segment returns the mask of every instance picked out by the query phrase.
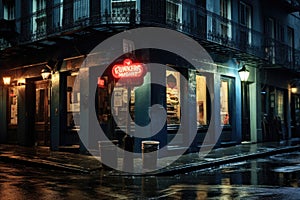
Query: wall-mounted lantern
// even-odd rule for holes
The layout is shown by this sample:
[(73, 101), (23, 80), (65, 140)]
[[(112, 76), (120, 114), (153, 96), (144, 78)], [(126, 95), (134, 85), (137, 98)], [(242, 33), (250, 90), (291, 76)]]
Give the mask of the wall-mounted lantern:
[(47, 80), (51, 74), (51, 71), (47, 65), (46, 64), (47, 67), (43, 69), (42, 68), (41, 75), (42, 76), (43, 80)]
[(3, 81), (4, 85), (10, 85), (11, 79), (12, 78), (8, 76), (4, 76), (6, 77), (3, 77)]

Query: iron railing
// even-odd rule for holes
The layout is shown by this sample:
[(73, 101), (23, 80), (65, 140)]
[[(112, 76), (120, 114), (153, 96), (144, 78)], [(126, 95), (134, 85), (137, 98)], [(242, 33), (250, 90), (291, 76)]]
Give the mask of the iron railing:
[[(132, 25), (141, 25), (139, 26), (152, 25), (166, 27), (179, 31), (192, 36), (200, 40), (219, 45), (225, 48), (229, 48), (249, 54), (272, 64), (277, 64), (290, 69), (296, 70), (300, 70), (300, 52), (283, 43), (268, 37), (261, 32), (251, 29), (236, 22), (222, 17), (201, 7), (189, 4), (185, 5), (190, 12), (193, 13), (193, 17), (183, 17), (181, 20), (177, 19), (172, 20), (165, 17), (164, 20), (151, 20), (158, 16), (146, 16), (138, 10), (134, 9), (132, 4), (115, 10), (101, 9), (92, 12), (88, 5), (80, 5), (81, 9), (74, 9), (74, 1), (69, 1), (73, 3), (60, 3), (56, 4), (50, 8), (45, 8), (29, 15), (15, 20), (17, 31), (20, 33), (17, 39), (19, 44), (25, 44), (70, 32), (86, 28), (86, 27), (127, 26), (128, 28)], [(0, 50), (12, 45), (0, 39)], [(90, 1), (81, 1), (87, 4)]]

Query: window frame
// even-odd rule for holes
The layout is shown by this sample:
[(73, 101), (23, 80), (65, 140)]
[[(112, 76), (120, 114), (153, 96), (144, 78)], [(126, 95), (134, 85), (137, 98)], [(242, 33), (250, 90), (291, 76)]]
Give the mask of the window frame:
[(209, 77), (205, 74), (201, 73), (196, 73), (196, 92), (195, 90), (196, 96), (196, 105), (198, 106), (197, 94), (198, 90), (197, 80), (197, 76), (201, 76), (205, 77), (205, 83), (206, 81), (205, 90), (206, 95), (205, 100), (206, 101), (204, 109), (206, 113), (206, 124), (200, 125), (202, 124), (198, 124), (198, 110), (196, 107), (197, 119), (197, 126), (198, 130), (201, 129), (207, 129), (210, 123), (211, 113), (211, 107), (210, 94), (207, 85), (209, 82)]
[(231, 128), (235, 126), (235, 115), (236, 115), (234, 107), (236, 105), (235, 84), (235, 77), (221, 76), (220, 83), (220, 96), (221, 94), (221, 82), (224, 81), (228, 83), (228, 90), (227, 94), (228, 100), (227, 99), (228, 105), (228, 116), (229, 114), (228, 124), (224, 124), (223, 121), (224, 119), (222, 118), (221, 111), (221, 95), (220, 98), (220, 124), (222, 127)]

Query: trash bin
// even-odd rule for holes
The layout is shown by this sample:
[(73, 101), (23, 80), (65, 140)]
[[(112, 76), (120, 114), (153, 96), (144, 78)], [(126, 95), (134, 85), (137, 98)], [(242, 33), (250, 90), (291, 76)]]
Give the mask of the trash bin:
[(153, 170), (156, 169), (157, 165), (157, 151), (159, 147), (159, 142), (157, 141), (142, 141), (142, 155), (143, 169), (149, 169)]
[(117, 150), (118, 140), (114, 140), (110, 141), (98, 141), (99, 150), (101, 159), (101, 162), (103, 167), (107, 167), (116, 169), (118, 166), (118, 161)]

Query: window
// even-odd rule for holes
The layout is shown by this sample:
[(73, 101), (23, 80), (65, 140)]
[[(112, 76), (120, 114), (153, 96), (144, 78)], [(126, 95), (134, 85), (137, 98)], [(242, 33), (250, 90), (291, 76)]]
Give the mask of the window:
[(54, 2), (53, 15), (53, 26), (54, 28), (58, 28), (58, 29), (62, 26), (63, 12), (63, 0), (56, 0), (55, 4)]
[[(79, 116), (80, 108), (80, 88), (79, 83), (74, 84), (76, 79), (76, 76), (67, 76), (67, 126), (69, 129), (80, 128), (78, 127), (80, 120), (80, 114)], [(76, 88), (74, 87), (75, 85), (76, 87)]]
[(208, 125), (207, 118), (207, 98), (206, 81), (206, 77), (201, 75), (196, 75), (196, 96), (197, 114), (197, 124), (201, 126), (202, 125)]
[(284, 92), (280, 90), (278, 90), (277, 93), (277, 112), (276, 110), (277, 116), (279, 116), (281, 120), (284, 120)]
[(289, 27), (288, 30), (288, 46), (289, 44), (288, 51), (288, 60), (291, 64), (293, 62), (294, 52), (294, 31), (293, 29)]
[(112, 4), (112, 20), (115, 24), (115, 22), (120, 23), (126, 23), (130, 22), (130, 14), (132, 11), (130, 10), (135, 10), (136, 8), (136, 1), (126, 0), (113, 0), (111, 6)]
[(15, 19), (15, 1), (6, 1), (6, 3), (4, 3), (4, 19), (9, 20), (11, 20)]
[(227, 80), (221, 80), (220, 93), (220, 97), (221, 115), (221, 125), (228, 125), (230, 124), (230, 120), (229, 103), (229, 81)]
[(180, 72), (168, 70), (166, 72), (166, 91), (167, 111), (167, 125), (179, 125), (180, 123)]
[(229, 1), (227, 0), (220, 0), (220, 16), (225, 17), (223, 18), (228, 18), (228, 9)]
[(265, 50), (267, 59), (273, 64), (275, 63), (275, 40), (274, 42), (275, 36), (275, 20), (273, 18), (267, 17), (265, 20), (265, 28), (264, 26), (266, 36), (267, 36), (265, 43), (266, 48)]
[(231, 19), (231, 5), (230, 0), (220, 0), (220, 15), (223, 19), (221, 21), (221, 25), (220, 29), (222, 37), (226, 38), (227, 37), (231, 37), (231, 29), (230, 24), (228, 20), (229, 19)]
[(36, 81), (36, 104), (35, 102), (36, 107), (35, 112), (36, 110), (35, 117), (35, 122), (38, 123), (44, 123), (48, 124), (50, 121), (50, 92), (49, 85), (47, 81)]
[[(121, 127), (125, 127), (129, 125), (129, 126), (132, 124), (128, 124), (128, 112), (134, 122), (134, 116), (135, 96), (135, 91), (136, 87), (132, 88), (129, 91), (128, 88), (123, 86), (116, 83), (115, 87), (113, 91), (112, 100), (113, 105), (112, 106), (113, 111), (117, 116), (118, 117), (113, 120), (116, 120), (118, 126)], [(128, 91), (130, 93), (129, 102), (128, 99)], [(132, 132), (133, 128), (133, 127), (129, 128)]]
[(8, 112), (10, 117), (9, 124), (12, 125), (17, 125), (18, 122), (17, 119), (18, 112), (17, 108), (18, 104), (17, 97), (17, 88), (15, 85), (14, 87), (10, 87), (9, 90), (9, 108)]
[(33, 37), (36, 39), (45, 35), (46, 33), (46, 1), (44, 0), (33, 0), (33, 10), (32, 8), (33, 14), (33, 24), (32, 22), (33, 28)]
[(167, 22), (180, 23), (182, 22), (182, 4), (178, 1), (171, 0), (167, 0), (166, 7), (166, 18)]
[(89, 17), (89, 0), (74, 0), (73, 14), (74, 20), (75, 22)]
[(251, 7), (243, 2), (240, 2), (240, 15), (239, 19), (240, 23), (242, 26), (240, 32), (240, 40), (242, 46), (243, 44), (245, 48), (247, 44), (251, 44), (251, 32), (250, 30), (252, 26), (252, 11)]
[(247, 27), (247, 28), (251, 28), (252, 19), (251, 16), (251, 7), (248, 5), (242, 2), (240, 2), (240, 24), (241, 24)]

